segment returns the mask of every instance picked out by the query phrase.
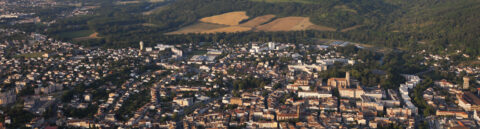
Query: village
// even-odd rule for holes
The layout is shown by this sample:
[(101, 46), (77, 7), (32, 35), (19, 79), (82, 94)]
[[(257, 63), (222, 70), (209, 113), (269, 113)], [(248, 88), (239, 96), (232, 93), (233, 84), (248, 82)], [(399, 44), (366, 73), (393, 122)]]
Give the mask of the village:
[[(16, 127), (20, 125), (30, 128), (60, 128), (71, 127), (90, 128), (94, 127), (105, 128), (251, 128), (387, 128), (401, 127), (413, 129), (423, 124), (436, 128), (479, 128), (480, 117), (477, 112), (480, 108), (480, 90), (476, 90), (478, 83), (478, 68), (464, 68), (467, 72), (460, 83), (454, 83), (452, 79), (426, 80), (418, 74), (398, 74), (405, 81), (393, 88), (387, 88), (381, 85), (371, 85), (365, 83), (355, 70), (336, 71), (337, 76), (333, 77), (323, 74), (336, 69), (352, 67), (368, 63), (357, 54), (342, 53), (340, 49), (352, 47), (358, 50), (367, 49), (348, 42), (337, 41), (331, 44), (302, 44), (267, 42), (254, 42), (242, 44), (200, 43), (188, 43), (172, 45), (159, 43), (153, 46), (147, 46), (139, 40), (138, 48), (89, 48), (66, 42), (58, 41), (40, 34), (8, 29), (1, 29), (0, 34), (9, 36), (16, 35), (20, 38), (0, 42), (0, 80), (1, 88), (0, 98), (2, 127)], [(24, 123), (7, 112), (9, 106), (27, 112), (33, 117)], [(384, 71), (378, 70), (379, 76), (387, 76)], [(431, 60), (437, 56), (426, 56), (425, 61)], [(461, 69), (452, 67), (446, 70), (457, 70)]]

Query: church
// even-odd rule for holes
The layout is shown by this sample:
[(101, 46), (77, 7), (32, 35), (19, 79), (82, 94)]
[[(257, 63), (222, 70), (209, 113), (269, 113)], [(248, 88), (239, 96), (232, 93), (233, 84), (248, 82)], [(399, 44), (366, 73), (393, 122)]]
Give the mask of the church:
[(332, 87), (333, 88), (338, 88), (339, 93), (342, 98), (355, 98), (360, 99), (362, 95), (366, 94), (365, 93), (364, 89), (355, 81), (356, 82), (354, 86), (352, 84), (353, 81), (351, 80), (349, 72), (346, 72), (346, 74), (345, 78), (329, 78), (327, 82), (327, 85)]

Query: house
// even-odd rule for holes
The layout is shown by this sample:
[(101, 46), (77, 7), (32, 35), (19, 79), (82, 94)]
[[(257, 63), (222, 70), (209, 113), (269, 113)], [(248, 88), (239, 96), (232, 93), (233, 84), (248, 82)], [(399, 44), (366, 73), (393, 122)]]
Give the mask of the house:
[(463, 109), (467, 111), (480, 110), (480, 98), (472, 93), (470, 92), (465, 92), (462, 94), (457, 94), (458, 102), (459, 102), (458, 105), (463, 108)]
[(230, 97), (230, 103), (229, 104), (235, 105), (239, 105), (239, 106), (243, 105), (243, 100), (240, 98), (236, 97), (232, 97), (231, 99)]

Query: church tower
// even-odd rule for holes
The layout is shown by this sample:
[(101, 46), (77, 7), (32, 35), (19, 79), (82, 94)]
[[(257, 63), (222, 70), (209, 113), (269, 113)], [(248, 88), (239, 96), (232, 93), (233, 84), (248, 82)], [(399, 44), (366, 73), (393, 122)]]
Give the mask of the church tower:
[(350, 82), (350, 76), (349, 72), (346, 72), (346, 77), (345, 77), (347, 85), (346, 83), (347, 88), (348, 87), (349, 87), (351, 83)]
[(469, 81), (470, 81), (469, 77), (465, 76), (464, 78), (463, 76), (463, 89), (468, 89), (469, 87)]
[(139, 44), (139, 54), (137, 55), (141, 56), (142, 54), (141, 53), (143, 50), (144, 45), (143, 41), (140, 41)]

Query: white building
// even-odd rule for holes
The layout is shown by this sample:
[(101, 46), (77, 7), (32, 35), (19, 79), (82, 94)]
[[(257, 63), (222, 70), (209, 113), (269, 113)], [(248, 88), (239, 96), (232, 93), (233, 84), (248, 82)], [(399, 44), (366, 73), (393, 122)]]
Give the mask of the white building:
[(183, 107), (193, 105), (193, 99), (191, 98), (185, 98), (179, 99), (175, 98), (174, 97), (173, 102)]
[(315, 91), (299, 91), (298, 93), (298, 97), (305, 98), (328, 98), (332, 97), (332, 94), (330, 92), (322, 91), (317, 92)]
[(267, 43), (268, 45), (268, 49), (271, 50), (276, 50), (276, 43), (274, 42), (269, 42)]

